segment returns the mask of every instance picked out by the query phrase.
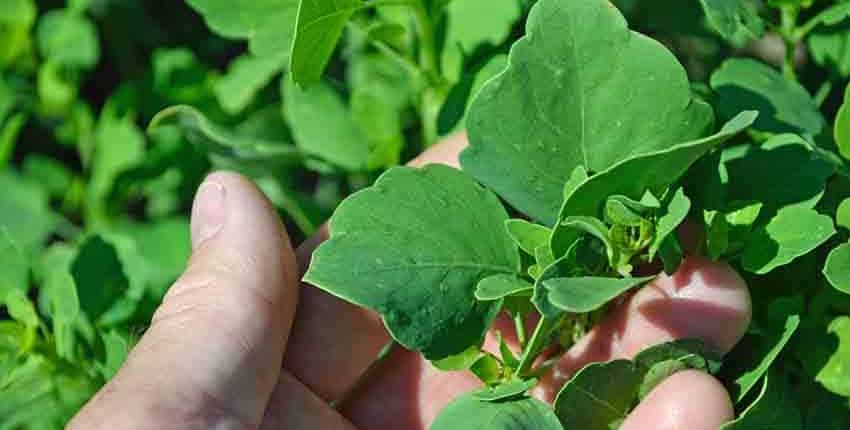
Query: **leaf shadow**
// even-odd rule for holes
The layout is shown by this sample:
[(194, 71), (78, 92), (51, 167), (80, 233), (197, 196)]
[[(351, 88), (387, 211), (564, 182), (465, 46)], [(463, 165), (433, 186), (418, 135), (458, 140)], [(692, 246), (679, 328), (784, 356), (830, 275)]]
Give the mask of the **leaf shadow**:
[(721, 116), (727, 119), (731, 118), (739, 112), (745, 110), (756, 110), (760, 113), (753, 126), (756, 130), (778, 133), (794, 133), (798, 134), (806, 132), (801, 128), (777, 118), (778, 111), (772, 102), (760, 94), (746, 88), (735, 85), (729, 84), (714, 88), (718, 100), (725, 101), (718, 104)]

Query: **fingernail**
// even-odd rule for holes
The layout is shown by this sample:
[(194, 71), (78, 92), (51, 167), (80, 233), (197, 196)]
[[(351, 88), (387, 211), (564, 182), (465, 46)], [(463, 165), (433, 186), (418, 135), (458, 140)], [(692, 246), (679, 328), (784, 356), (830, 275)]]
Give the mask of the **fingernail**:
[(224, 186), (215, 181), (207, 180), (200, 187), (197, 193), (193, 204), (191, 220), (191, 235), (193, 248), (197, 248), (202, 244), (217, 234), (223, 227), (227, 216), (226, 197), (226, 190)]

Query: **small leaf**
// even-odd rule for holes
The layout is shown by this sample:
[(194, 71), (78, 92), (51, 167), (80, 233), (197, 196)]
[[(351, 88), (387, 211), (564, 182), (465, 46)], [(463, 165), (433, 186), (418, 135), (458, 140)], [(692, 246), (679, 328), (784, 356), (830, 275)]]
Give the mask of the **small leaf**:
[(609, 234), (609, 229), (603, 222), (596, 218), (588, 216), (571, 216), (565, 218), (560, 225), (565, 229), (569, 228), (580, 232), (589, 234), (602, 242), (605, 247), (608, 259), (611, 266), (616, 268), (618, 260), (618, 250), (613, 243)]
[(850, 244), (846, 243), (835, 247), (829, 254), (827, 258), (823, 269), (823, 273), (831, 285), (838, 290), (850, 295)]
[(4, 297), (9, 292), (14, 290), (24, 292), (29, 289), (29, 284), (30, 264), (29, 259), (10, 236), (8, 230), (0, 224), (0, 255), (2, 255), (2, 259), (0, 259), (0, 297)]
[(716, 104), (719, 116), (723, 118), (730, 118), (743, 110), (756, 110), (761, 113), (752, 128), (758, 131), (777, 133), (789, 132), (813, 136), (820, 134), (826, 124), (818, 107), (804, 87), (794, 81), (787, 80), (777, 71), (769, 66), (754, 60), (734, 58), (726, 61), (711, 75), (711, 86), (717, 95)]
[(478, 284), (475, 291), (475, 295), (476, 299), (484, 301), (498, 300), (510, 296), (526, 293), (530, 294), (533, 290), (534, 286), (517, 275), (498, 274), (482, 279)]
[(320, 81), (308, 88), (299, 88), (289, 81), (284, 81), (283, 93), (285, 116), (291, 126), (296, 145), (306, 153), (320, 158), (350, 171), (364, 170), (367, 166), (370, 153), (368, 140), (358, 125), (354, 122), (350, 112), (336, 92), (327, 84)]
[(232, 115), (239, 114), (253, 101), (257, 94), (261, 90), (283, 69), (286, 59), (281, 55), (259, 57), (249, 54), (244, 54), (231, 62), (226, 73), (215, 83), (214, 91), (218, 102), (226, 112)]
[(777, 372), (773, 372), (769, 376), (765, 376), (761, 391), (755, 401), (735, 420), (720, 427), (720, 430), (757, 430), (768, 429), (803, 430), (801, 415), (798, 404), (791, 389), (785, 380), (785, 376)]
[(464, 173), (445, 166), (431, 165), (422, 169), (394, 168), (384, 173), (375, 185), (346, 199), (337, 210), (330, 223), (331, 238), (322, 244), (314, 254), (310, 268), (304, 280), (344, 300), (372, 309), (381, 314), (392, 336), (407, 348), (423, 352), (428, 359), (441, 359), (480, 344), (487, 329), (501, 306), (498, 301), (477, 302), (474, 295), (476, 285), (482, 279), (495, 274), (515, 274), (519, 268), (519, 255), (515, 246), (503, 229), (508, 214), (495, 196), (482, 188)]
[(280, 55), (288, 55), (291, 49), (295, 30), (295, 22), (299, 0), (253, 0), (246, 2), (240, 2), (238, 11), (234, 11), (234, 6), (231, 0), (187, 0), (188, 4), (203, 16), (208, 26), (216, 33), (229, 38), (247, 39), (252, 53), (262, 57)]
[(473, 392), (473, 395), (477, 400), (489, 402), (498, 402), (520, 396), (524, 396), (527, 391), (537, 385), (538, 380), (533, 378), (525, 380), (513, 380), (493, 387), (489, 387)]
[(47, 59), (56, 64), (73, 69), (91, 69), (97, 64), (100, 54), (100, 48), (96, 29), (93, 23), (83, 15), (75, 13), (66, 9), (55, 9), (44, 14), (39, 20), (37, 31), (37, 39), (40, 52)]
[(290, 72), (293, 81), (301, 85), (307, 85), (319, 82), (322, 74), (333, 53), (346, 24), (353, 14), (364, 6), (360, 0), (300, 0), (298, 10), (290, 63)]
[(658, 251), (658, 255), (662, 262), (664, 272), (669, 275), (673, 275), (678, 269), (685, 256), (678, 239), (675, 235), (672, 235), (667, 237), (661, 244)]
[(850, 198), (848, 198), (843, 200), (840, 204), (837, 209), (836, 216), (836, 225), (843, 227), (850, 230)]
[(431, 430), (564, 430), (549, 406), (538, 400), (529, 397), (499, 402), (488, 402), (477, 399), (474, 392), (457, 398), (442, 410), (429, 429)]
[(752, 5), (747, 2), (739, 0), (701, 0), (702, 5), (711, 26), (726, 39), (735, 43), (742, 43), (761, 38), (764, 32), (765, 25)]
[(655, 235), (649, 249), (649, 258), (652, 259), (658, 251), (665, 240), (669, 235), (673, 234), (680, 224), (684, 221), (688, 214), (691, 206), (691, 201), (684, 193), (683, 189), (680, 187), (674, 193), (666, 208), (666, 212), (659, 217), (656, 223), (655, 230)]
[(554, 405), (555, 412), (565, 429), (600, 430), (611, 430), (612, 426), (626, 418), (636, 398), (641, 379), (633, 363), (627, 360), (617, 360), (604, 363), (592, 363), (575, 374), (571, 380), (565, 384), (557, 396)]
[(241, 135), (212, 122), (202, 113), (193, 107), (182, 105), (170, 107), (158, 113), (152, 120), (149, 126), (149, 130), (165, 125), (175, 124), (179, 126), (189, 140), (202, 149), (211, 153), (224, 157), (238, 160), (243, 163), (256, 162), (261, 162), (284, 166), (294, 164), (302, 160), (303, 156), (297, 148), (285, 141), (275, 141)]
[(479, 345), (474, 345), (466, 350), (457, 354), (436, 360), (431, 361), (431, 364), (436, 368), (443, 371), (451, 371), (466, 370), (473, 366), (476, 362), (484, 356)]
[(734, 361), (739, 369), (734, 369), (733, 400), (737, 403), (741, 402), (756, 384), (767, 372), (771, 365), (776, 359), (799, 327), (800, 319), (799, 315), (787, 315), (783, 327), (776, 327), (759, 340), (755, 354), (746, 361)]
[(795, 259), (810, 252), (835, 234), (835, 230), (831, 217), (819, 214), (816, 210), (800, 207), (793, 206), (780, 210), (777, 214), (767, 225), (755, 232), (743, 252), (742, 259), (742, 266), (748, 271), (759, 274), (767, 273), (778, 267), (789, 263)]
[(828, 360), (818, 372), (815, 379), (831, 392), (846, 397), (850, 397), (850, 317), (842, 316), (833, 320), (829, 325), (827, 330), (830, 335), (838, 339), (838, 347), (833, 351)]
[(115, 330), (100, 334), (103, 342), (105, 355), (105, 359), (103, 363), (99, 363), (99, 369), (105, 380), (110, 380), (118, 371), (126, 359), (130, 348), (127, 339)]
[(538, 247), (548, 244), (551, 233), (551, 229), (522, 219), (511, 219), (505, 222), (505, 226), (509, 236), (514, 240), (521, 249), (530, 255), (534, 256)]
[(582, 277), (578, 278), (556, 278), (547, 280), (542, 283), (548, 291), (548, 297), (550, 302), (557, 307), (571, 313), (582, 313), (591, 312), (603, 306), (615, 298), (629, 290), (649, 282), (655, 277), (631, 278), (612, 278), (590, 277)]
[(844, 101), (835, 117), (834, 134), (835, 142), (840, 154), (846, 159), (850, 159), (850, 85), (845, 90)]
[(14, 289), (7, 292), (4, 302), (9, 315), (12, 319), (21, 323), (30, 328), (34, 328), (39, 326), (39, 318), (32, 303), (22, 290)]
[[(713, 148), (742, 131), (752, 124), (757, 116), (756, 112), (743, 112), (725, 125), (718, 133), (706, 138), (681, 144), (652, 153), (634, 156), (619, 163), (602, 172), (592, 176), (578, 186), (564, 202), (559, 215), (560, 219), (579, 215), (596, 216), (601, 210), (607, 196), (620, 194), (634, 198), (639, 198), (645, 194), (647, 190), (658, 193), (679, 179), (693, 163)], [(575, 240), (576, 234), (568, 229), (558, 226), (552, 234), (552, 248), (556, 255), (562, 255)], [(658, 172), (665, 172), (660, 176)]]
[(486, 385), (494, 385), (501, 381), (504, 374), (502, 365), (496, 357), (488, 353), (483, 353), (469, 368), (470, 372), (473, 374)]

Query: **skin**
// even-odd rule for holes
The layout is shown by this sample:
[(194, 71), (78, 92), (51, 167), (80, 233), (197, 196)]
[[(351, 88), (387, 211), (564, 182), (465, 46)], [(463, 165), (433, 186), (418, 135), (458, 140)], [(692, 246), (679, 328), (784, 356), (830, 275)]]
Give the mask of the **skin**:
[[(298, 281), (314, 249), (328, 234), (324, 230), (294, 250), (273, 208), (252, 183), (233, 173), (221, 172), (210, 175), (198, 191), (192, 213), (193, 254), (185, 272), (170, 290), (148, 329), (118, 374), (73, 419), (68, 429), (325, 429), (330, 430), (427, 429), (440, 410), (456, 396), (479, 386), (473, 375), (463, 372), (444, 373), (434, 370), (416, 354), (396, 348), (355, 390), (351, 388), (389, 339), (378, 316), (353, 306)], [(630, 357), (645, 347), (677, 338), (700, 337), (719, 352), (727, 352), (739, 341), (750, 321), (750, 298), (745, 283), (728, 265), (690, 256), (675, 275), (662, 277), (631, 296), (624, 297), (609, 317), (566, 353), (533, 394), (550, 402), (557, 390), (572, 373), (588, 362)], [(730, 398), (720, 383), (711, 376), (695, 371), (683, 371), (669, 378), (653, 390), (623, 423), (622, 430), (713, 430), (734, 416)], [(456, 136), (432, 148), (410, 164), (442, 163), (457, 167), (457, 155), (466, 143), (464, 136)], [(346, 398), (337, 410), (328, 406), (328, 401)], [(489, 335), (486, 347), (493, 348), (494, 337)]]

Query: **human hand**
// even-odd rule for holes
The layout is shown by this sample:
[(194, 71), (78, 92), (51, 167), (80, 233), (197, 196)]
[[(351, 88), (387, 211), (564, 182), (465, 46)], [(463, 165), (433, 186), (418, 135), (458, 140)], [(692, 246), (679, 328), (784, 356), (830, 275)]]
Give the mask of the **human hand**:
[[(243, 429), (426, 429), (445, 404), (478, 384), (473, 376), (462, 372), (447, 373), (434, 370), (417, 354), (396, 349), (355, 391), (351, 389), (389, 339), (378, 316), (297, 281), (313, 250), (326, 236), (322, 233), (302, 244), (296, 254), (272, 207), (255, 187), (236, 174), (218, 173), (209, 176), (198, 192), (192, 214), (193, 253), (186, 271), (170, 290), (150, 326), (119, 373), (89, 403), (69, 425), (69, 429), (200, 428)], [(691, 256), (672, 277), (663, 276), (624, 301), (582, 341), (567, 352), (534, 394), (548, 401), (568, 376), (588, 362), (630, 357), (645, 347), (675, 338), (698, 337), (720, 352), (727, 352), (741, 338), (750, 320), (750, 300), (745, 284), (727, 265)], [(663, 381), (623, 423), (622, 430), (713, 429), (732, 417), (732, 405), (722, 385), (710, 376), (694, 371), (683, 371)], [(433, 161), (457, 166), (457, 154), (466, 142), (459, 137), (432, 148), (411, 164), (419, 166)], [(344, 397), (338, 411), (327, 405)]]

